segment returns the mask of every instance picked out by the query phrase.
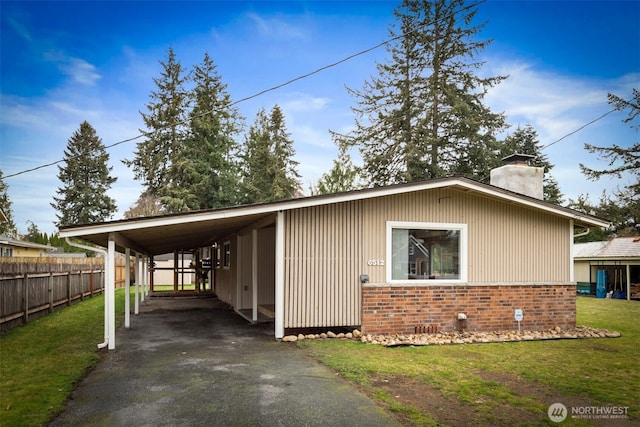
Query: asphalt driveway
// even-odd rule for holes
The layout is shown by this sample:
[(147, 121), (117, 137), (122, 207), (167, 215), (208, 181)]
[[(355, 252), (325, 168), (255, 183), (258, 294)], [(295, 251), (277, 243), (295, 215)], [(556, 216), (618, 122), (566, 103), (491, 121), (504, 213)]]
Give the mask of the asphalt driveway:
[(118, 328), (116, 336), (117, 349), (105, 354), (105, 358), (78, 386), (62, 414), (52, 422), (51, 426), (330, 426), (398, 426), (397, 422), (388, 416), (372, 401), (325, 367), (310, 359), (290, 344), (276, 342), (273, 338), (273, 324), (251, 325), (215, 298), (189, 299), (148, 299), (141, 303), (140, 315), (131, 317), (131, 329)]

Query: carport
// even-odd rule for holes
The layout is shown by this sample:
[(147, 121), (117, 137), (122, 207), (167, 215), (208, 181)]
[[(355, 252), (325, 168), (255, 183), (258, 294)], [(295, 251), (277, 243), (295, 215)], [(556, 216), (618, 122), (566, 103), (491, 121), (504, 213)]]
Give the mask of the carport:
[[(145, 293), (138, 290), (137, 285), (142, 284), (141, 290), (148, 282), (148, 274), (150, 262), (153, 256), (181, 250), (189, 250), (210, 247), (224, 236), (252, 235), (252, 247), (244, 249), (250, 256), (253, 264), (252, 275), (252, 296), (251, 319), (258, 320), (257, 290), (258, 278), (257, 266), (259, 254), (256, 237), (260, 229), (269, 226), (275, 226), (275, 251), (276, 259), (284, 259), (276, 256), (283, 251), (283, 215), (274, 204), (263, 204), (215, 210), (107, 222), (95, 224), (61, 227), (60, 236), (69, 240), (75, 238), (99, 246), (89, 249), (103, 253), (105, 260), (105, 328), (104, 343), (98, 345), (112, 350), (116, 348), (115, 325), (115, 262), (116, 252), (125, 254), (127, 272), (131, 264), (131, 257), (135, 258), (134, 266), (136, 281), (135, 303), (134, 313), (138, 313), (139, 300), (144, 298)], [(275, 338), (281, 338), (284, 334), (281, 311), (283, 302), (282, 266), (277, 263), (274, 267), (275, 275)], [(130, 310), (129, 275), (126, 276), (125, 328), (130, 326), (129, 316)]]

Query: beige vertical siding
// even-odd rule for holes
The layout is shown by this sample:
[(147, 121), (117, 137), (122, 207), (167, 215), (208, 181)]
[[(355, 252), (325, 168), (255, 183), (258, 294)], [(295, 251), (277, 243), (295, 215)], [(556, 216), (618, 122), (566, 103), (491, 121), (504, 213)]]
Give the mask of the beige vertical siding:
[(470, 192), (450, 188), (424, 191), (287, 211), (285, 222), (285, 328), (359, 325), (361, 321), (361, 302), (359, 274), (368, 274), (371, 284), (386, 283), (386, 267), (382, 265), (368, 265), (368, 260), (382, 260), (386, 265), (386, 233), (387, 221), (458, 223), (468, 225), (468, 283), (473, 284), (526, 283), (562, 283), (570, 280), (570, 220)]
[(252, 308), (252, 292), (253, 288), (252, 281), (252, 244), (253, 246), (252, 232), (238, 237), (239, 245), (237, 252), (236, 260), (238, 280), (237, 285), (239, 296), (237, 309), (248, 309)]
[(258, 229), (258, 305), (271, 305), (275, 304), (275, 226)]
[[(408, 194), (390, 196), (363, 201), (363, 224), (364, 259), (385, 259), (386, 221), (395, 221), (459, 223), (468, 224), (468, 279), (470, 283), (531, 282), (567, 282), (570, 277), (570, 227), (569, 220), (538, 211), (453, 189), (437, 189)], [(371, 278), (371, 283), (386, 283), (386, 270), (382, 267), (369, 267), (365, 265)]]
[(362, 264), (362, 214), (361, 209), (362, 201), (344, 203), (293, 210), (286, 213), (285, 224), (285, 303), (284, 328), (293, 328), (360, 325), (361, 300), (359, 278)]

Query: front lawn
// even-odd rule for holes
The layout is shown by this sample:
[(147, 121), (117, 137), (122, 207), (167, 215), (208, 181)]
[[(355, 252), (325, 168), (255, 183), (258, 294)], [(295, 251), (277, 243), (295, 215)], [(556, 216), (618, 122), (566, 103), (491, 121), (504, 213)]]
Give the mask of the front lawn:
[[(76, 384), (100, 361), (101, 355), (96, 346), (104, 340), (104, 297), (100, 295), (75, 304), (54, 313), (38, 319), (24, 326), (13, 329), (0, 336), (0, 423), (1, 427), (22, 426), (37, 426), (46, 424), (49, 419), (63, 409), (65, 402)], [(124, 316), (124, 290), (116, 290), (116, 309), (117, 323)]]
[[(618, 331), (623, 335), (619, 338), (587, 339), (391, 348), (368, 344), (335, 340), (306, 340), (298, 342), (299, 347), (357, 385), (365, 392), (376, 399), (406, 425), (554, 425), (546, 414), (550, 403), (563, 403), (569, 410), (591, 406), (628, 407), (629, 420), (621, 422), (631, 425), (640, 415), (638, 400), (640, 385), (640, 302), (579, 297), (577, 303), (578, 325)], [(592, 425), (590, 420), (569, 418), (562, 425)]]

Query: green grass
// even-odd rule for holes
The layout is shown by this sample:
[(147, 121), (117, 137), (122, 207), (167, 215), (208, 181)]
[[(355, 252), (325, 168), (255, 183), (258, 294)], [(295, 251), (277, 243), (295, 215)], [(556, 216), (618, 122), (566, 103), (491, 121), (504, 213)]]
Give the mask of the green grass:
[[(401, 402), (380, 387), (376, 381), (407, 378), (427, 384), (447, 398), (473, 409), (480, 418), (490, 423), (495, 409), (505, 405), (533, 413), (546, 413), (546, 406), (534, 397), (515, 392), (506, 385), (490, 379), (491, 375), (509, 375), (525, 384), (539, 384), (560, 392), (564, 396), (580, 398), (597, 405), (629, 406), (631, 418), (640, 416), (637, 401), (638, 386), (640, 382), (640, 359), (637, 355), (640, 341), (640, 303), (605, 299), (578, 298), (578, 325), (621, 331), (622, 337), (613, 339), (571, 340), (440, 346), (388, 348), (351, 341), (327, 340), (298, 342), (301, 348), (358, 385), (407, 424), (425, 426), (438, 425), (433, 415), (419, 407)], [(8, 332), (0, 337), (0, 426), (43, 425), (60, 411), (73, 388), (100, 359), (101, 355), (95, 345), (103, 340), (103, 296), (87, 300)], [(116, 312), (120, 323), (125, 293), (120, 289), (116, 294)], [(563, 425), (588, 425), (581, 420), (570, 420)]]
[[(103, 315), (104, 311), (104, 296), (96, 296), (12, 330), (0, 336), (0, 425), (4, 427), (17, 426), (35, 426), (44, 425), (53, 416), (62, 410), (65, 402), (76, 383), (82, 379), (99, 361), (101, 356), (97, 349), (97, 344), (103, 341), (104, 333)], [(116, 303), (117, 323), (122, 318), (125, 292), (119, 289), (116, 293)]]
[[(357, 384), (371, 396), (378, 397), (385, 406), (398, 408), (399, 402), (390, 404), (388, 395), (382, 394), (375, 381), (381, 378), (397, 381), (407, 378), (420, 381), (439, 391), (443, 396), (473, 407), (478, 414), (490, 417), (492, 409), (506, 405), (520, 408), (531, 413), (546, 413), (546, 406), (540, 400), (521, 392), (516, 392), (499, 381), (492, 381), (491, 377), (516, 379), (520, 384), (541, 386), (567, 397), (580, 399), (595, 405), (629, 406), (629, 416), (636, 418), (640, 415), (637, 398), (640, 381), (640, 358), (637, 353), (640, 340), (640, 303), (632, 301), (586, 298), (577, 298), (577, 324), (618, 331), (623, 335), (619, 338), (544, 341), (485, 344), (387, 348), (374, 345), (334, 340), (302, 341), (297, 344), (311, 355)], [(416, 420), (415, 408), (409, 408), (403, 419)], [(584, 420), (569, 420), (569, 424), (585, 425)], [(429, 425), (429, 422), (410, 421), (410, 425)], [(423, 412), (424, 419), (430, 419), (429, 414)]]

